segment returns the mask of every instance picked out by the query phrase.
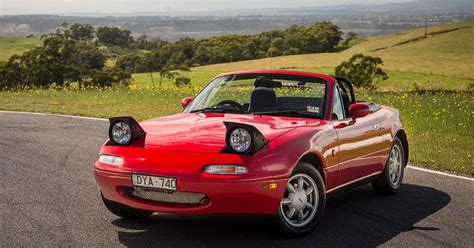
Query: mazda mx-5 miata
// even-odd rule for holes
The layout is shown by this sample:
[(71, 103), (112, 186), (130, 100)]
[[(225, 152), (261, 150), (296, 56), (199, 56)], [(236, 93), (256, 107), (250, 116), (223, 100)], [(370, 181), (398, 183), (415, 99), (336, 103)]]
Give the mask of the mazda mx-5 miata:
[(408, 157), (408, 146), (406, 134), (401, 123), (399, 111), (393, 108), (356, 100), (351, 82), (343, 78), (304, 72), (266, 70), (227, 73), (217, 76), (193, 99), (185, 97), (181, 103), (184, 109), (181, 113), (139, 122), (130, 117), (110, 118), (109, 139), (102, 147), (94, 169), (95, 175), (105, 206), (113, 213), (124, 218), (145, 218), (156, 212), (187, 214), (217, 214), (230, 213), (271, 215), (278, 224), (279, 229), (290, 236), (301, 236), (313, 230), (325, 209), (326, 195), (353, 186), (371, 182), (375, 191), (387, 194), (393, 194), (399, 191)]

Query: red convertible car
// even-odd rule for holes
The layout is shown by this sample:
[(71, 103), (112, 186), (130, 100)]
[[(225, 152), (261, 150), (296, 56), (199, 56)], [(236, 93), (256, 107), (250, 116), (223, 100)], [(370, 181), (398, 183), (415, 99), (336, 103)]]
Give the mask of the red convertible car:
[(375, 191), (387, 194), (395, 194), (401, 185), (408, 156), (407, 138), (401, 122), (398, 110), (369, 102), (357, 101), (351, 83), (343, 78), (311, 73), (273, 70), (228, 73), (217, 76), (193, 99), (187, 98), (182, 99), (183, 113), (139, 122), (130, 117), (110, 118), (109, 139), (101, 149), (93, 170), (105, 205), (112, 213), (124, 218), (145, 218), (156, 212), (191, 214), (207, 214), (240, 213), (272, 215), (281, 231), (291, 236), (301, 236), (313, 230), (324, 211), (327, 195), (346, 188), (371, 182)]

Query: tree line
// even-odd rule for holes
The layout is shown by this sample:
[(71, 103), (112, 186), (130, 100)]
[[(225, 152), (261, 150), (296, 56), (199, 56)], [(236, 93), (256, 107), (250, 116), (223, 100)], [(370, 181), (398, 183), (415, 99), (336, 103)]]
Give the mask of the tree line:
[[(330, 22), (320, 22), (310, 26), (302, 26), (294, 25), (284, 30), (272, 30), (253, 35), (224, 35), (203, 39), (183, 38), (175, 42), (170, 42), (159, 39), (148, 39), (144, 34), (136, 39), (131, 36), (131, 32), (117, 27), (94, 27), (88, 24), (81, 24), (77, 23), (69, 26), (66, 22), (54, 32), (43, 36), (43, 46), (31, 50), (21, 55), (15, 55), (5, 62), (0, 62), (0, 89), (28, 88), (30, 87), (47, 88), (51, 86), (64, 87), (73, 82), (79, 83), (79, 88), (123, 86), (128, 85), (131, 79), (131, 73), (140, 72), (160, 72), (160, 76), (171, 75), (169, 71), (185, 69), (195, 66), (262, 58), (272, 56), (327, 52), (331, 52), (337, 50), (343, 34), (338, 27)], [(128, 53), (119, 57), (116, 61), (114, 66), (105, 66), (105, 62), (109, 58), (105, 50), (115, 47), (127, 48)], [(175, 80), (177, 84), (185, 85), (189, 84), (189, 80), (178, 75)]]
[(301, 26), (295, 25), (291, 26), (285, 30), (275, 30), (263, 32), (255, 35), (227, 35), (219, 36), (203, 39), (183, 38), (175, 42), (168, 42), (158, 39), (154, 39), (149, 41), (141, 37), (132, 45), (136, 48), (150, 51), (149, 53), (141, 54), (131, 54), (122, 57), (117, 60), (117, 66), (123, 69), (130, 69), (134, 72), (145, 72), (178, 69), (184, 67), (192, 67), (213, 64), (263, 58), (273, 56), (328, 52), (332, 52), (336, 50), (343, 34), (336, 25), (329, 22), (320, 22), (310, 26)]
[(129, 85), (131, 74), (125, 70), (114, 67), (106, 67), (105, 62), (106, 58), (101, 50), (94, 44), (77, 41), (58, 38), (46, 38), (42, 47), (35, 48), (20, 55), (14, 55), (7, 61), (0, 64), (0, 89), (46, 88), (51, 86), (62, 87), (68, 86), (72, 82), (77, 82), (80, 88), (123, 86)]

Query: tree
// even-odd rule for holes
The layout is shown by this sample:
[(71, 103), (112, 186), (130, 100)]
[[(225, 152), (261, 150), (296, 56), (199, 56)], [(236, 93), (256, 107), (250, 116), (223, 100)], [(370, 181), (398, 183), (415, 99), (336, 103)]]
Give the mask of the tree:
[(309, 32), (311, 35), (311, 40), (318, 45), (311, 46), (314, 50), (307, 51), (312, 53), (315, 52), (330, 52), (334, 51), (337, 46), (342, 39), (343, 32), (339, 28), (339, 27), (330, 22), (324, 21), (326, 22), (321, 22), (317, 23), (311, 27), (310, 26)]
[(342, 62), (335, 70), (337, 76), (345, 77), (351, 81), (356, 87), (360, 87), (375, 90), (378, 82), (385, 80), (389, 77), (387, 75), (380, 67), (383, 63), (382, 59), (378, 57), (365, 56), (361, 54), (354, 55), (347, 61)]
[(346, 38), (343, 43), (343, 45), (347, 46), (348, 44), (349, 46), (349, 42), (353, 40), (358, 38), (358, 35), (354, 32), (351, 31), (349, 32), (345, 35), (346, 37)]
[(96, 35), (99, 43), (102, 44), (110, 46), (127, 46), (131, 41), (132, 43), (133, 39), (129, 30), (123, 30), (119, 28), (115, 27), (111, 27), (103, 26), (105, 27), (101, 27), (97, 28)]
[(98, 88), (119, 87), (127, 87), (130, 83), (131, 78), (131, 74), (125, 71), (121, 70), (117, 68), (111, 68), (104, 70), (94, 70), (92, 71), (90, 80), (86, 81), (83, 85), (87, 88)]
[(88, 24), (83, 24), (75, 23), (69, 27), (69, 31), (68, 34), (69, 38), (76, 40), (85, 41), (89, 41), (93, 39), (94, 37), (95, 28), (92, 25)]
[(135, 46), (140, 49), (144, 49), (146, 46), (148, 42), (147, 40), (148, 36), (144, 33), (140, 35), (136, 41)]
[(81, 90), (83, 80), (90, 77), (93, 70), (101, 70), (104, 66), (106, 60), (104, 54), (99, 50), (97, 46), (89, 43), (79, 42), (75, 42), (70, 45), (65, 47), (62, 52), (64, 55), (64, 62), (66, 69), (67, 75), (67, 79), (71, 81), (78, 82), (79, 88)]
[(179, 75), (179, 72), (176, 72), (169, 69), (165, 67), (159, 71), (160, 77), (159, 85), (160, 87), (162, 86), (163, 78), (166, 78), (172, 80), (177, 76)]
[(24, 81), (24, 74), (25, 68), (21, 60), (19, 55), (14, 55), (6, 62), (0, 62), (0, 89), (7, 89), (22, 88), (26, 86)]
[(79, 82), (80, 87), (83, 79), (90, 77), (92, 70), (102, 70), (105, 62), (105, 57), (96, 45), (93, 44), (60, 38), (48, 38), (44, 40), (44, 45), (33, 49), (21, 55), (12, 56), (7, 62), (0, 65), (0, 88), (5, 89), (9, 89), (31, 87), (47, 88), (53, 85), (58, 87), (62, 87), (70, 82)]
[(272, 40), (270, 49), (269, 50), (269, 54), (270, 52), (272, 56), (278, 56), (283, 54), (285, 50), (285, 46), (284, 39), (280, 37), (277, 37)]
[(143, 59), (144, 59), (143, 56), (135, 53), (132, 53), (119, 57), (117, 60), (115, 64), (117, 67), (123, 69), (123, 70), (128, 69), (134, 72), (143, 72), (137, 69), (137, 68), (140, 63), (142, 63)]

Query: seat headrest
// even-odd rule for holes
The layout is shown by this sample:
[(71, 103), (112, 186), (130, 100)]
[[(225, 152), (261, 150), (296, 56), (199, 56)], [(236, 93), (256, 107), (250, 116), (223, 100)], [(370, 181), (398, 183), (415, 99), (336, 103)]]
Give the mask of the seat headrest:
[(249, 111), (253, 112), (257, 112), (274, 111), (278, 109), (278, 106), (276, 94), (274, 90), (270, 88), (258, 87), (252, 91), (250, 102), (250, 104)]

